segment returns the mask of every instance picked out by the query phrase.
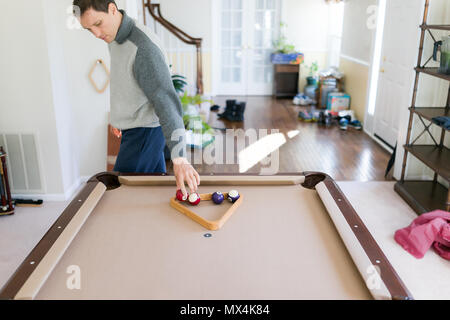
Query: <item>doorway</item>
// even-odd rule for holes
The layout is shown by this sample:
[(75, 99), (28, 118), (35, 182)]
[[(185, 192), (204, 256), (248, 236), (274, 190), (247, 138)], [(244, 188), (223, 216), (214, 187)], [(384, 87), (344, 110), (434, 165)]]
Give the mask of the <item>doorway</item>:
[(218, 21), (215, 32), (218, 40), (217, 49), (218, 76), (216, 80), (217, 95), (271, 95), (273, 88), (273, 66), (270, 60), (274, 41), (278, 35), (280, 22), (280, 0), (219, 0), (216, 6)]
[(366, 117), (366, 131), (386, 149), (392, 151), (398, 140), (400, 122), (402, 111), (407, 110), (410, 102), (414, 73), (415, 59), (417, 58), (419, 29), (417, 28), (423, 8), (423, 0), (412, 0), (408, 1), (398, 0), (378, 0), (377, 33), (375, 39), (369, 94)]

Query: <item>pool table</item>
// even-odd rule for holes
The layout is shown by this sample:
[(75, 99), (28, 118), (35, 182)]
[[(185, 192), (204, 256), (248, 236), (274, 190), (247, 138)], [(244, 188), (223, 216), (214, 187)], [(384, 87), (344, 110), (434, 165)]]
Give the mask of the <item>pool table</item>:
[[(119, 299), (218, 300), (385, 299), (414, 299), (354, 209), (333, 179), (324, 173), (310, 172), (269, 176), (212, 174), (201, 177), (200, 193), (225, 192), (235, 188), (243, 196), (240, 205), (218, 230), (210, 230), (174, 209), (169, 203), (175, 195), (175, 178), (169, 175), (134, 175), (107, 172), (96, 175), (89, 180), (15, 272), (0, 292), (1, 299)], [(219, 205), (206, 200), (189, 209), (210, 221), (218, 221), (233, 204), (226, 201)], [(77, 286), (69, 285), (75, 274)]]

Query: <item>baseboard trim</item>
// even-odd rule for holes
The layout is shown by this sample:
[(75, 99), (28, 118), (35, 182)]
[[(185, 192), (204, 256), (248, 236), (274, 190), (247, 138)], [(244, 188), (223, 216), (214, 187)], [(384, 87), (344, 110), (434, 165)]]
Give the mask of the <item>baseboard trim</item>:
[(88, 176), (82, 176), (75, 181), (69, 188), (65, 193), (48, 194), (38, 193), (32, 193), (28, 194), (24, 193), (12, 193), (13, 200), (14, 198), (38, 200), (48, 201), (55, 202), (62, 202), (67, 201), (73, 199), (78, 192), (81, 186), (87, 182), (90, 177)]
[(393, 152), (393, 149), (391, 149), (381, 140), (376, 136), (373, 134), (369, 132), (365, 131), (375, 142), (390, 154), (394, 153)]
[(24, 199), (39, 200), (55, 202), (63, 202), (68, 200), (67, 198), (66, 200), (66, 195), (61, 193), (62, 194), (12, 194), (12, 198), (15, 199)]

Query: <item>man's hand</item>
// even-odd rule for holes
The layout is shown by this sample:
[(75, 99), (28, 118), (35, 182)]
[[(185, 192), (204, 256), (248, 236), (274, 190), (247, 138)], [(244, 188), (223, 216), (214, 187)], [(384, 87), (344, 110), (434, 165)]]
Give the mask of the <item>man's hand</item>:
[(110, 125), (111, 131), (112, 133), (115, 137), (120, 138), (122, 137), (122, 133), (121, 130), (118, 129), (111, 126)]
[(185, 182), (187, 183), (189, 188), (191, 192), (197, 192), (197, 186), (200, 185), (200, 177), (196, 170), (193, 168), (186, 158), (178, 158), (172, 159), (173, 165), (174, 174), (176, 179), (177, 190), (181, 190), (184, 196), (188, 196), (185, 186)]

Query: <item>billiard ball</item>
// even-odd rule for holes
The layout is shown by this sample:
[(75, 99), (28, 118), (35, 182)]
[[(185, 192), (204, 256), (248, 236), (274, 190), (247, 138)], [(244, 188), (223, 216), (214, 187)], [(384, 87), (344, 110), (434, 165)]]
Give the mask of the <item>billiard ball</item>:
[(214, 192), (212, 195), (212, 199), (215, 204), (221, 204), (224, 200), (224, 195), (220, 192)]
[(233, 203), (235, 202), (239, 199), (240, 195), (239, 195), (238, 191), (234, 190), (231, 190), (228, 194), (228, 195), (227, 199), (231, 202)]
[(183, 196), (183, 194), (181, 190), (182, 189), (180, 189), (176, 191), (176, 199), (182, 202), (185, 202), (186, 201), (188, 197), (187, 196)]
[(188, 198), (189, 203), (192, 205), (198, 205), (200, 202), (200, 197), (198, 193), (191, 193)]

